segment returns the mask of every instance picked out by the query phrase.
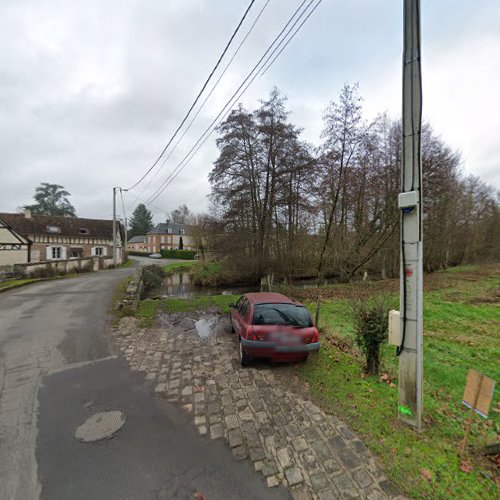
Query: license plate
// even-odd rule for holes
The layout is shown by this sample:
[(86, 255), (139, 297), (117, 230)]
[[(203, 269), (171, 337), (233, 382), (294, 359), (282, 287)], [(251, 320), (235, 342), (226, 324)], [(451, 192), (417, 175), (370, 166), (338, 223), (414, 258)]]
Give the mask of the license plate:
[(278, 332), (276, 333), (271, 334), (271, 340), (279, 343), (290, 344), (296, 344), (300, 343), (300, 339), (299, 337), (295, 335), (291, 335), (287, 333)]

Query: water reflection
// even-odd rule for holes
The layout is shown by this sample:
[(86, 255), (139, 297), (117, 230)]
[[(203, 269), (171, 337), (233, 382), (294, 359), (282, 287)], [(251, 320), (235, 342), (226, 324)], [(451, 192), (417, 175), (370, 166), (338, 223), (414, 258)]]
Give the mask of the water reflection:
[(246, 286), (204, 287), (193, 285), (190, 280), (190, 276), (189, 272), (176, 272), (164, 279), (163, 285), (160, 291), (160, 295), (171, 297), (188, 298), (195, 296), (206, 295), (228, 295), (233, 294), (237, 295), (252, 291), (257, 291), (257, 288), (250, 286)]

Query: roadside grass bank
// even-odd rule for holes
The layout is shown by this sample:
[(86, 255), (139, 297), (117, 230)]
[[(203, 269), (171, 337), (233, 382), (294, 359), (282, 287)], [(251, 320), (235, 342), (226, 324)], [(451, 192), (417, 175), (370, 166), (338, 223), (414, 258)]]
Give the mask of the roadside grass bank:
[(168, 275), (172, 274), (176, 272), (183, 272), (190, 271), (191, 269), (199, 264), (199, 261), (181, 261), (169, 264), (162, 266), (165, 274)]
[(206, 286), (215, 286), (223, 284), (228, 281), (221, 262), (198, 262), (198, 266), (193, 266), (190, 271), (190, 276), (191, 280), (195, 285)]
[[(500, 265), (466, 266), (426, 276), (424, 295), (424, 431), (418, 434), (397, 419), (398, 394), (397, 389), (398, 362), (392, 346), (384, 345), (380, 377), (366, 377), (363, 372), (363, 358), (354, 344), (353, 301), (378, 296), (385, 296), (389, 305), (397, 309), (399, 305), (398, 280), (331, 285), (312, 289), (287, 288), (286, 293), (304, 302), (314, 315), (318, 294), (322, 297), (320, 328), (322, 332), (322, 350), (306, 363), (276, 367), (285, 376), (290, 371), (307, 383), (311, 395), (328, 411), (344, 420), (379, 457), (388, 476), (402, 491), (414, 498), (443, 498), (448, 497), (473, 498), (498, 498), (499, 476), (494, 463), (479, 454), (478, 449), (484, 445), (498, 442), (500, 429), (500, 395), (496, 390), (488, 420), (475, 415), (470, 438), (470, 448), (463, 458), (458, 456), (458, 449), (469, 412), (461, 402), (468, 368), (474, 368), (495, 380), (500, 381), (500, 341), (499, 337), (500, 315)], [(142, 300), (135, 315), (143, 328), (153, 326), (157, 312), (189, 312), (216, 307), (222, 313), (228, 313), (230, 304), (239, 298), (233, 294), (182, 299)]]
[[(33, 283), (60, 279), (73, 278), (79, 276), (83, 274), (87, 274), (89, 272), (81, 273), (83, 272), (77, 273), (74, 272), (70, 273), (53, 276), (37, 278), (29, 278), (13, 279), (0, 282), (0, 292), (6, 291)], [(133, 262), (130, 258), (126, 262), (116, 267), (119, 268), (125, 268), (133, 266)], [(100, 272), (106, 271), (108, 269), (99, 271)], [(96, 272), (94, 271), (88, 271), (91, 272)]]
[(42, 278), (32, 278), (30, 279), (16, 279), (0, 282), (0, 291), (6, 291), (15, 288), (19, 287), (42, 280)]
[(226, 283), (228, 276), (224, 269), (222, 262), (183, 261), (182, 261), (177, 263), (173, 263), (163, 266), (163, 269), (166, 275), (169, 275), (178, 272), (189, 272), (191, 281), (194, 285), (203, 286), (217, 286)]

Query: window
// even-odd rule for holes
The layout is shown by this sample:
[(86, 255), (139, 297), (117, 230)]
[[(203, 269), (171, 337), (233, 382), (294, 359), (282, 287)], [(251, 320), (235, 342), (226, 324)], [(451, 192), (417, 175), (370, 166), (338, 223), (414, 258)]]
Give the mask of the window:
[(255, 306), (253, 318), (253, 325), (288, 325), (302, 327), (313, 327), (311, 316), (305, 307), (287, 303), (279, 303), (277, 304), (259, 304)]
[(70, 259), (79, 258), (83, 258), (83, 249), (81, 248), (70, 247), (69, 255)]
[(50, 225), (46, 227), (47, 232), (52, 233), (60, 233), (61, 231), (59, 227), (57, 226), (50, 226)]
[(80, 228), (79, 230), (80, 234), (89, 234), (89, 230), (86, 228)]
[(172, 232), (171, 228), (167, 228), (166, 231), (167, 234), (172, 234)]
[(161, 243), (165, 243), (165, 237), (163, 236), (161, 236)]
[(61, 252), (61, 247), (52, 247), (51, 249), (52, 255), (52, 259), (61, 259), (62, 251)]
[(179, 234), (184, 235), (185, 234), (185, 230), (181, 228), (180, 230), (179, 228)]
[(246, 319), (248, 311), (249, 305), (249, 304), (248, 300), (245, 299), (241, 305), (239, 312), (242, 317), (242, 318)]
[(94, 251), (94, 255), (97, 256), (104, 256), (103, 247), (95, 247)]
[(235, 305), (235, 309), (239, 311), (243, 302), (244, 298), (244, 296), (241, 296), (238, 300)]

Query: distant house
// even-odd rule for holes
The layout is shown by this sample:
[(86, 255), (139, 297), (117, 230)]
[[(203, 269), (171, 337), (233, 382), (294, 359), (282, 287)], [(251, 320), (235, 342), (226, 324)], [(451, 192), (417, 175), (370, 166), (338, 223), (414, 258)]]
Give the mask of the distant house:
[(146, 249), (147, 253), (153, 253), (160, 252), (161, 249), (174, 249), (195, 250), (194, 240), (192, 234), (192, 226), (185, 224), (179, 224), (171, 223), (169, 219), (165, 223), (161, 223), (146, 234)]
[(146, 236), (144, 235), (138, 235), (140, 236), (135, 236), (128, 240), (127, 245), (127, 251), (140, 252), (148, 253), (147, 252), (147, 247), (145, 242), (146, 240)]
[[(8, 264), (85, 258), (93, 256), (113, 256), (113, 225), (111, 220), (91, 219), (68, 217), (33, 215), (29, 209), (22, 213), (0, 213), (0, 220), (2, 239), (9, 238), (7, 231), (11, 234), (10, 238), (21, 238), (15, 259), (8, 254), (15, 249), (16, 243), (11, 241), (9, 249), (7, 240), (0, 248), (0, 266), (4, 262)], [(122, 245), (123, 227), (117, 222), (117, 259), (121, 263), (123, 252)]]

